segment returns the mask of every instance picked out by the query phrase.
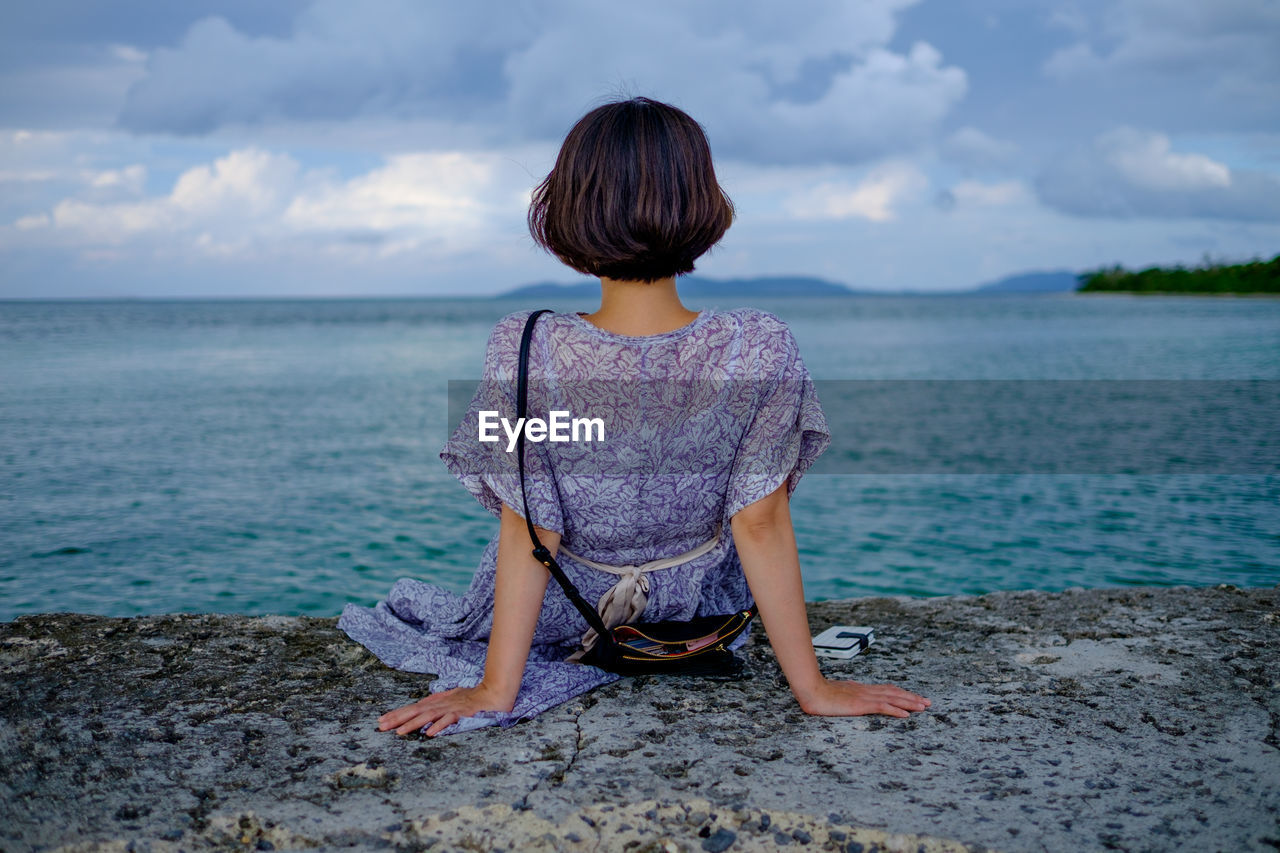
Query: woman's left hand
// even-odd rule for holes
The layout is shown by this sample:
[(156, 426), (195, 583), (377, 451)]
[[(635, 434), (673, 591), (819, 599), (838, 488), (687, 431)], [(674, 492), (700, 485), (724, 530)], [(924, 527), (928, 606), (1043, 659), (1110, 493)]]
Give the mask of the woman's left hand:
[(379, 731), (394, 729), (397, 734), (404, 735), (430, 725), (425, 734), (432, 737), (462, 718), (471, 716), (480, 711), (511, 711), (514, 701), (501, 701), (483, 682), (475, 687), (458, 687), (429, 695), (415, 702), (388, 712), (379, 717)]

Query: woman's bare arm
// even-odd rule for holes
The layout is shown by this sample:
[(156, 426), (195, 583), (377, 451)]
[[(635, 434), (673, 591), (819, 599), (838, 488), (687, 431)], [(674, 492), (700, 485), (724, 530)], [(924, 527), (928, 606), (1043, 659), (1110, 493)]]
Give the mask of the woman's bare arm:
[[(494, 616), (483, 683), (489, 687), (508, 710), (514, 704), (528, 657), (550, 574), (547, 568), (532, 556), (533, 543), (530, 539), (524, 518), (503, 503), (496, 568)], [(554, 557), (558, 551), (561, 535), (534, 525), (539, 539)]]
[[(433, 736), (461, 718), (483, 710), (510, 711), (514, 705), (528, 657), (550, 574), (531, 554), (532, 546), (524, 518), (503, 503), (496, 566), (494, 616), (483, 679), (476, 687), (445, 690), (384, 714), (379, 719), (379, 730), (395, 728), (398, 734), (405, 734), (429, 725), (426, 735)], [(536, 526), (540, 541), (554, 554), (558, 551), (561, 535)]]
[(829, 681), (821, 674), (809, 630), (797, 548), (789, 510), (789, 500), (785, 481), (775, 492), (738, 512), (731, 518), (731, 530), (742, 567), (776, 656), (794, 695), (803, 710), (810, 714), (835, 716), (846, 715), (883, 714), (903, 717), (929, 706), (930, 700), (892, 685), (867, 685), (849, 681)]

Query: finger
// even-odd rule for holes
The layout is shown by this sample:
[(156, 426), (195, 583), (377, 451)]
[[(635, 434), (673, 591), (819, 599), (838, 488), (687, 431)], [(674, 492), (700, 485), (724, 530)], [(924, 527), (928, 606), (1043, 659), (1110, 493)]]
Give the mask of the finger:
[(408, 704), (383, 714), (379, 718), (379, 730), (386, 730), (400, 725), (420, 712), (437, 704), (444, 697), (460, 688), (452, 688), (441, 692), (430, 694), (413, 703)]
[(396, 734), (403, 736), (419, 730), (432, 723), (441, 716), (444, 712), (439, 710), (422, 712), (400, 726), (396, 730)]
[(451, 725), (459, 719), (458, 714), (451, 712), (439, 718), (426, 730), (425, 734), (429, 737), (433, 737)]
[(421, 706), (417, 703), (404, 706), (388, 712), (379, 717), (379, 729), (384, 730), (396, 727), (422, 710)]
[(931, 704), (929, 700), (922, 696), (913, 692), (888, 684), (876, 685), (878, 695), (889, 698), (917, 703)]
[(379, 718), (380, 721), (387, 720), (397, 716), (404, 716), (413, 712), (425, 701), (431, 697), (428, 696), (413, 702), (405, 704), (383, 714)]
[(909, 716), (909, 711), (885, 702), (879, 706), (879, 713), (897, 717), (905, 717)]
[(400, 708), (386, 713), (379, 717), (378, 730), (387, 730), (395, 727), (408, 717), (410, 712), (408, 708)]
[(448, 712), (446, 708), (440, 708), (438, 704), (431, 707), (420, 707), (416, 709), (415, 713), (396, 723), (396, 733), (401, 736), (421, 729)]
[(905, 707), (918, 708), (926, 707), (930, 704), (928, 700), (921, 696), (907, 691), (900, 691), (893, 694), (890, 700)]

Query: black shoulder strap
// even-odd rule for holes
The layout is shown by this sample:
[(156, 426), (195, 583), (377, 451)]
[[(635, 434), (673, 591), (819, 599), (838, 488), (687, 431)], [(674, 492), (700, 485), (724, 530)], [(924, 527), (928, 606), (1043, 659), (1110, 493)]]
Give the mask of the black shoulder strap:
[[(565, 574), (547, 548), (540, 541), (530, 518), (525, 481), (524, 450), (524, 424), (520, 424), (516, 449), (524, 514), (529, 534), (534, 545), (532, 555), (546, 567), (565, 592), (571, 602), (602, 639), (609, 633), (598, 613), (582, 596)], [(550, 309), (538, 309), (530, 315), (523, 331), (519, 352), (517, 388), (517, 423), (526, 416), (528, 360), (533, 328), (539, 316), (550, 311)]]

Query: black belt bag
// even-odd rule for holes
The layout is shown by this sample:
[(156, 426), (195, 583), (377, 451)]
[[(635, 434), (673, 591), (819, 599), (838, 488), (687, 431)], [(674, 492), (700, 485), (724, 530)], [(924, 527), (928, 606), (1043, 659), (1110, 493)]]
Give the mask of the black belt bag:
[[(533, 544), (532, 555), (546, 567), (597, 635), (594, 645), (580, 657), (580, 661), (621, 675), (665, 674), (741, 677), (742, 663), (727, 646), (748, 627), (757, 612), (757, 606), (730, 614), (697, 617), (687, 621), (644, 622), (607, 629), (596, 609), (586, 602), (548, 550), (540, 541), (530, 518), (525, 484), (524, 459), (524, 432), (521, 428), (517, 438), (518, 463), (524, 515)], [(519, 353), (517, 396), (517, 419), (526, 417), (528, 359), (532, 332), (538, 317), (550, 309), (540, 309), (531, 314), (524, 328)]]

